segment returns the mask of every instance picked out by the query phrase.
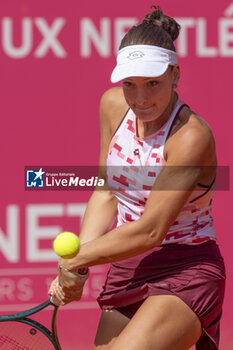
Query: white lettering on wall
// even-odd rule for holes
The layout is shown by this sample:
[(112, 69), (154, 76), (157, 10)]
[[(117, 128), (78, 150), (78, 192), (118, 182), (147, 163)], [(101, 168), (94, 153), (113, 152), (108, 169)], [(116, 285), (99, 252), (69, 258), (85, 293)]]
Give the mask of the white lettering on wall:
[(14, 205), (10, 205), (6, 207), (6, 235), (0, 227), (0, 250), (5, 257), (9, 262), (16, 263), (19, 261), (19, 224), (20, 226), (19, 219), (19, 210), (18, 206)]
[(59, 42), (57, 37), (66, 22), (64, 18), (56, 18), (53, 23), (51, 27), (50, 28), (44, 18), (37, 18), (36, 17), (35, 22), (36, 25), (43, 37), (43, 40), (39, 45), (34, 54), (36, 58), (37, 57), (40, 58), (45, 56), (49, 50), (49, 49), (52, 50), (55, 56), (63, 58), (67, 56), (67, 54), (60, 42)]
[(0, 281), (0, 301), (1, 301), (5, 299), (10, 301), (14, 301), (15, 297), (14, 296), (15, 287), (15, 283), (12, 279), (6, 278), (1, 278)]
[[(7, 17), (2, 17), (2, 51), (8, 56), (15, 59), (21, 59), (31, 55), (36, 58), (43, 58), (47, 56), (49, 52), (53, 53), (54, 57), (65, 59), (68, 55), (58, 36), (64, 29), (66, 23), (68, 26), (67, 19), (60, 17), (54, 18), (52, 24), (48, 24), (47, 19), (40, 17), (32, 18), (26, 17), (21, 19), (21, 42), (20, 46), (15, 47), (14, 42), (13, 28), (14, 24), (13, 18)], [(208, 19), (200, 17), (199, 18), (189, 17), (175, 18), (181, 26), (180, 34), (177, 40), (177, 52), (180, 57), (187, 57), (190, 53), (191, 45), (195, 50), (196, 57), (233, 57), (233, 18), (229, 17), (233, 15), (233, 3), (231, 3), (224, 12), (225, 17), (219, 18), (216, 22), (217, 34), (215, 46), (208, 46)], [(84, 17), (80, 19), (80, 56), (83, 58), (89, 58), (96, 53), (103, 58), (109, 58), (117, 52), (122, 38), (130, 27), (138, 23), (138, 19), (133, 17), (100, 18), (98, 23), (94, 23), (93, 19), (88, 17)], [(38, 30), (42, 37), (41, 42), (35, 48), (33, 31)], [(76, 45), (76, 40), (73, 44)]]
[(26, 231), (26, 257), (29, 262), (42, 261), (55, 261), (55, 254), (52, 249), (43, 249), (39, 247), (40, 240), (47, 239), (52, 239), (60, 232), (62, 232), (62, 227), (58, 226), (39, 226), (39, 219), (42, 217), (60, 217), (64, 215), (64, 206), (61, 204), (39, 204), (35, 205), (28, 205), (26, 211), (26, 220), (27, 224)]
[(219, 42), (220, 52), (222, 57), (233, 57), (233, 19), (229, 19), (221, 18), (219, 22)]
[(25, 278), (21, 278), (17, 281), (10, 278), (0, 278), (0, 302), (4, 301), (9, 301), (13, 302), (16, 300), (22, 301), (24, 302), (29, 300), (33, 298), (34, 292), (32, 286), (32, 280), (29, 278), (23, 277)]
[(227, 17), (229, 17), (233, 15), (233, 3), (231, 3), (224, 12), (224, 15)]
[(177, 40), (177, 51), (179, 55), (179, 56), (183, 57), (187, 56), (188, 52), (188, 29), (196, 27), (195, 26), (195, 19), (191, 18), (176, 18), (177, 22), (181, 25), (181, 28), (179, 36)]
[(207, 24), (205, 19), (203, 18), (198, 18), (197, 20), (196, 33), (196, 37), (197, 55), (201, 57), (215, 57), (218, 55), (218, 51), (216, 47), (207, 47)]
[(34, 57), (40, 58), (45, 57), (50, 49), (57, 58), (63, 58), (67, 56), (67, 54), (64, 48), (57, 38), (58, 35), (61, 31), (65, 24), (66, 20), (63, 18), (55, 18), (51, 26), (49, 26), (45, 19), (39, 17), (34, 20), (30, 18), (22, 18), (22, 33), (21, 46), (16, 48), (13, 44), (13, 20), (9, 17), (5, 17), (2, 21), (2, 48), (6, 55), (12, 58), (17, 59), (21, 59), (26, 57), (32, 52), (33, 48), (33, 25), (37, 28), (42, 36), (42, 40), (39, 44), (34, 53)]
[(32, 204), (27, 206), (26, 211), (26, 258), (28, 262), (55, 261), (57, 261), (57, 257), (52, 249), (52, 245), (50, 249), (41, 248), (39, 244), (41, 240), (48, 240), (54, 239), (57, 234), (63, 231), (63, 228), (60, 226), (53, 226), (51, 225), (47, 226), (43, 226), (39, 224), (40, 218), (47, 217), (60, 217), (64, 216), (73, 217), (79, 217), (81, 222), (85, 211), (86, 205), (84, 202), (79, 204), (69, 204), (65, 205), (61, 204)]
[(66, 215), (70, 217), (79, 217), (82, 223), (82, 221), (85, 211), (86, 207), (86, 203), (75, 203), (73, 204), (68, 204), (66, 207)]
[[(47, 240), (53, 240), (57, 234), (65, 230), (66, 229), (58, 225), (40, 225), (40, 218), (51, 218), (72, 217), (76, 218), (80, 221), (77, 225), (77, 232), (79, 229), (79, 225), (82, 221), (86, 207), (86, 203), (69, 203), (67, 204), (30, 204), (26, 206), (25, 219), (25, 224), (26, 234), (25, 241), (26, 261), (30, 262), (53, 261), (57, 261), (57, 257), (53, 251), (52, 246), (48, 249), (40, 247), (40, 241)], [(6, 228), (5, 233), (1, 227), (0, 230), (0, 252), (8, 262), (17, 263), (23, 258), (20, 254), (20, 238), (22, 240), (23, 233), (20, 230), (20, 219), (19, 212), (20, 214), (19, 206), (13, 205), (6, 206)]]
[(110, 23), (111, 25), (110, 19), (106, 18), (102, 18), (100, 21), (100, 32), (98, 31), (90, 18), (82, 18), (80, 22), (81, 44), (81, 56), (87, 58), (91, 56), (92, 52), (91, 47), (93, 43), (95, 48), (101, 57), (108, 57), (111, 55), (110, 38), (111, 29), (110, 28)]
[(18, 291), (17, 296), (20, 301), (26, 301), (31, 300), (34, 294), (32, 286), (32, 280), (29, 278), (25, 278), (27, 277), (19, 279), (18, 284), (17, 282), (17, 287)]
[(22, 21), (22, 43), (20, 47), (14, 47), (13, 44), (13, 21), (10, 17), (5, 17), (2, 21), (2, 44), (4, 52), (9, 56), (13, 58), (23, 58), (27, 56), (31, 52), (32, 48), (33, 41), (32, 38), (32, 20), (29, 18), (24, 18)]

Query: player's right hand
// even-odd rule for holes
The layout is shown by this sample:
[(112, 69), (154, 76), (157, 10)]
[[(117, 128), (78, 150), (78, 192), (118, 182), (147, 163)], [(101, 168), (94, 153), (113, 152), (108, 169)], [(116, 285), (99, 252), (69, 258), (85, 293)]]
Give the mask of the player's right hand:
[(81, 299), (85, 282), (88, 277), (89, 276), (85, 276), (85, 278), (77, 276), (74, 284), (74, 279), (72, 279), (72, 286), (64, 286), (62, 287), (58, 281), (58, 277), (55, 278), (52, 282), (49, 289), (48, 293), (50, 296), (54, 296), (58, 300), (61, 305), (64, 305), (69, 303), (73, 301), (78, 301)]

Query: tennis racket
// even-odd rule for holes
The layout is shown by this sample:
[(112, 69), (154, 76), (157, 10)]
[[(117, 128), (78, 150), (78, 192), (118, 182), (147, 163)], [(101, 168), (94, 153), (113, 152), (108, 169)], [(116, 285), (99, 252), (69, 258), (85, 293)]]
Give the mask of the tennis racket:
[[(51, 299), (31, 309), (21, 312), (13, 314), (0, 316), (0, 350), (55, 350), (61, 350), (58, 339), (57, 335), (56, 320), (57, 315), (58, 307), (51, 302), (56, 300)], [(28, 317), (29, 316), (38, 313), (42, 310), (51, 305), (54, 307), (51, 323), (51, 332), (49, 329), (38, 322)]]

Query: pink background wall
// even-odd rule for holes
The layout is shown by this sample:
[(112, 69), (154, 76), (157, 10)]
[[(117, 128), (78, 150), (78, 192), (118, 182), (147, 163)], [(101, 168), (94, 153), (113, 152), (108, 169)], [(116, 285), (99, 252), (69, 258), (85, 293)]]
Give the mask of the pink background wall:
[[(56, 256), (52, 253), (51, 243), (56, 234), (66, 229), (78, 233), (81, 217), (91, 192), (60, 191), (42, 192), (24, 190), (25, 173), (24, 166), (63, 166), (94, 165), (98, 163), (99, 142), (98, 109), (100, 97), (105, 90), (111, 87), (109, 77), (115, 61), (115, 48), (123, 32), (138, 19), (142, 19), (145, 13), (149, 12), (152, 0), (137, 1), (129, 0), (86, 2), (76, 0), (62, 1), (56, 0), (34, 2), (27, 0), (0, 1), (0, 113), (1, 117), (0, 138), (1, 161), (0, 186), (0, 310), (7, 313), (27, 308), (47, 298), (48, 285), (56, 273)], [(161, 0), (159, 4), (166, 13), (177, 18), (184, 27), (177, 47), (182, 72), (178, 90), (181, 98), (209, 123), (215, 136), (220, 165), (232, 166), (232, 128), (233, 124), (232, 89), (233, 37), (233, 4), (232, 0), (212, 1)], [(82, 302), (70, 304), (61, 309), (59, 317), (59, 331), (63, 350), (91, 349), (99, 315), (99, 311), (95, 299), (103, 283), (107, 268), (100, 266), (92, 269), (92, 275), (86, 287)], [(232, 191), (217, 191), (214, 203), (214, 215), (218, 241), (226, 262), (228, 278), (221, 334), (221, 350), (233, 349), (232, 320), (232, 294), (233, 290), (232, 271), (232, 254), (231, 205)], [(43, 312), (44, 319), (48, 318), (48, 311)]]

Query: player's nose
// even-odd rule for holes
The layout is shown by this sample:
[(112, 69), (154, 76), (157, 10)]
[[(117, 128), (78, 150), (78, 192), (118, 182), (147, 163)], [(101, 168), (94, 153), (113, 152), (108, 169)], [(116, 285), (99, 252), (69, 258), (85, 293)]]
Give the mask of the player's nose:
[(135, 105), (138, 107), (144, 107), (142, 106), (147, 105), (148, 97), (146, 92), (143, 88), (139, 88), (136, 90), (135, 99)]

